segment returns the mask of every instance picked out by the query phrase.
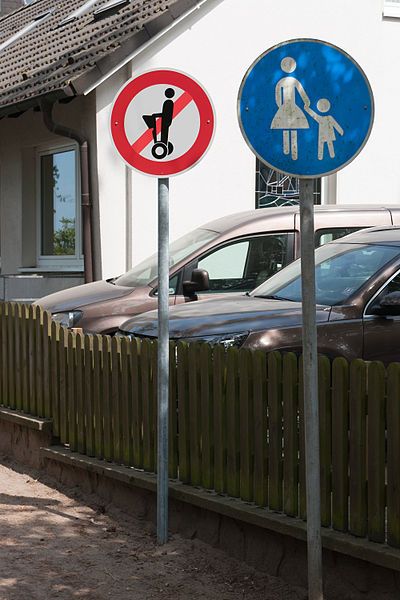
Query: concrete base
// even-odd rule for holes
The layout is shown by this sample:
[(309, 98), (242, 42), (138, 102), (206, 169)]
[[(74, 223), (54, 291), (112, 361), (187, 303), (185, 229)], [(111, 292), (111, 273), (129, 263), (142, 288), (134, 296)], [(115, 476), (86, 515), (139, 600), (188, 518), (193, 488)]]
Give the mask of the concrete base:
[(45, 464), (40, 450), (44, 447), (49, 447), (52, 443), (53, 438), (52, 433), (52, 420), (42, 419), (24, 415), (15, 411), (7, 409), (0, 409), (0, 452), (11, 457), (20, 462), (35, 468), (41, 468)]

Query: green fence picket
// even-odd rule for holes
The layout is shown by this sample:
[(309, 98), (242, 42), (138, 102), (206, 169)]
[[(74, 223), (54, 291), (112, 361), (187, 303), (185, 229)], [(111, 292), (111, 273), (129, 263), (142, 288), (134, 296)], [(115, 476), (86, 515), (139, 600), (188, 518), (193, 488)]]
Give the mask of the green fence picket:
[(155, 467), (154, 458), (154, 413), (153, 396), (151, 370), (151, 358), (152, 346), (151, 342), (147, 340), (143, 340), (141, 350), (141, 382), (142, 386), (141, 393), (143, 400), (143, 468), (147, 471), (154, 471)]
[(102, 369), (102, 377), (101, 398), (103, 422), (104, 448), (104, 459), (111, 462), (114, 456), (113, 420), (113, 412), (111, 394), (111, 336), (103, 336)]
[(16, 304), (10, 301), (9, 306), (7, 323), (8, 345), (7, 351), (8, 353), (8, 395), (6, 401), (6, 406), (13, 408), (15, 408), (15, 318)]
[(358, 359), (352, 362), (350, 366), (350, 382), (349, 405), (350, 431), (350, 451), (349, 470), (350, 510), (349, 531), (354, 535), (364, 537), (367, 532), (367, 489), (366, 466), (366, 365), (362, 360)]
[(267, 400), (267, 363), (266, 354), (261, 351), (252, 352), (252, 356), (253, 368), (252, 366), (253, 378), (252, 392), (253, 398), (253, 413), (254, 417), (253, 422), (254, 452), (254, 501), (260, 506), (264, 507), (268, 505), (268, 452), (267, 441), (268, 437)]
[(200, 400), (201, 443), (201, 462), (202, 486), (208, 489), (212, 489), (214, 485), (214, 434), (213, 411), (212, 365), (212, 356), (211, 347), (207, 344), (201, 344), (199, 356), (200, 362), (200, 388), (199, 392)]
[(305, 445), (305, 417), (304, 394), (304, 385), (303, 360), (301, 356), (300, 358), (298, 367), (299, 377), (298, 397), (299, 407), (299, 517), (304, 520), (306, 520), (306, 512), (307, 508), (306, 495), (306, 468)]
[(239, 420), (240, 444), (239, 448), (240, 458), (240, 497), (246, 501), (253, 501), (254, 497), (254, 473), (253, 469), (254, 461), (254, 407), (252, 393), (253, 376), (252, 367), (251, 352), (247, 350), (242, 350), (239, 355)]
[(29, 331), (29, 306), (27, 305), (22, 306), (21, 323), (21, 380), (22, 408), (23, 412), (28, 412), (29, 408), (29, 345), (28, 341)]
[(76, 374), (75, 378), (76, 400), (75, 404), (76, 416), (75, 418), (77, 430), (77, 451), (82, 454), (86, 454), (86, 409), (85, 405), (86, 401), (85, 395), (84, 350), (84, 337), (82, 333), (78, 332), (76, 336), (76, 346), (75, 350), (76, 358)]
[(284, 488), (283, 501), (283, 509), (285, 513), (290, 516), (298, 516), (298, 490), (299, 462), (298, 458), (299, 450), (298, 399), (298, 369), (296, 356), (292, 353), (287, 353), (283, 359), (282, 395), (283, 407), (283, 431), (284, 447), (283, 470), (283, 484)]
[(188, 362), (190, 370), (189, 381), (189, 425), (190, 461), (191, 485), (201, 485), (202, 481), (201, 470), (201, 414), (200, 391), (200, 344), (196, 343), (191, 343), (188, 349)]
[(282, 447), (283, 433), (282, 410), (282, 357), (278, 352), (273, 352), (268, 355), (268, 397), (269, 419), (269, 442), (268, 446), (269, 466), (269, 506), (272, 510), (281, 511), (283, 504), (283, 464)]
[(182, 341), (177, 344), (176, 356), (177, 364), (177, 399), (178, 421), (178, 443), (179, 465), (178, 474), (179, 480), (185, 483), (190, 483), (191, 478), (190, 467), (190, 432), (189, 409), (189, 393), (188, 370), (188, 345)]
[(400, 364), (394, 363), (388, 366), (387, 375), (388, 375), (387, 386), (387, 541), (390, 546), (400, 548), (400, 471), (399, 467), (400, 445)]
[(123, 461), (122, 457), (123, 453), (122, 444), (123, 440), (122, 417), (121, 377), (121, 338), (114, 336), (111, 340), (111, 404), (113, 444), (113, 461), (121, 464)]
[(102, 388), (103, 351), (103, 337), (99, 335), (95, 335), (93, 338), (93, 391), (94, 399), (93, 403), (94, 409), (94, 430), (95, 452), (95, 456), (100, 459), (104, 458), (104, 433), (103, 424), (104, 420), (103, 415)]
[(226, 479), (226, 488), (227, 494), (233, 497), (240, 497), (240, 421), (238, 362), (239, 352), (236, 348), (232, 348), (227, 351), (226, 397), (226, 434), (227, 456)]
[(60, 336), (58, 348), (59, 352), (59, 383), (60, 429), (60, 440), (62, 444), (68, 443), (68, 431), (69, 427), (68, 420), (67, 375), (67, 352), (66, 348), (67, 338), (67, 328), (61, 327), (60, 332)]
[(332, 370), (332, 524), (333, 528), (339, 531), (346, 532), (348, 528), (349, 466), (349, 369), (347, 361), (343, 358), (337, 358), (333, 361)]
[(142, 345), (139, 340), (135, 339), (131, 341), (130, 350), (130, 377), (132, 388), (131, 394), (132, 412), (133, 459), (133, 466), (139, 468), (143, 468), (143, 405), (142, 382)]
[[(50, 338), (50, 358), (51, 380), (51, 396), (50, 400), (51, 404), (51, 414), (53, 421), (53, 434), (56, 438), (60, 436), (60, 352), (59, 348), (60, 344), (60, 325), (53, 321), (51, 321)], [(27, 384), (27, 379), (24, 374), (23, 385)], [(23, 401), (24, 403), (25, 393), (23, 390)], [(24, 332), (24, 340), (26, 336)], [(25, 367), (23, 371), (25, 374)]]
[(120, 358), (121, 362), (120, 385), (120, 398), (121, 438), (121, 462), (126, 465), (133, 466), (133, 417), (131, 397), (132, 397), (132, 387), (130, 363), (130, 354), (131, 344), (128, 338), (125, 337), (120, 339)]
[[(15, 326), (14, 330), (15, 338), (15, 408), (18, 410), (22, 410), (22, 317), (24, 306), (19, 303), (16, 305), (15, 318)], [(0, 346), (1, 348), (1, 341)]]
[(84, 370), (83, 375), (83, 380), (84, 384), (83, 391), (83, 408), (85, 424), (85, 433), (86, 453), (93, 458), (96, 454), (95, 447), (95, 434), (94, 411), (94, 371), (93, 348), (93, 336), (89, 335), (84, 335), (83, 360), (83, 366)]
[(52, 416), (51, 404), (52, 390), (51, 367), (51, 358), (50, 354), (51, 348), (51, 316), (49, 312), (44, 312), (42, 317), (43, 323), (41, 335), (42, 339), (42, 349), (43, 355), (42, 359), (43, 377), (42, 391), (43, 397), (43, 411), (44, 417), (48, 418)]
[(67, 401), (66, 412), (68, 416), (68, 422), (67, 437), (69, 445), (71, 451), (75, 452), (78, 451), (78, 440), (77, 417), (77, 363), (76, 340), (76, 334), (69, 331), (67, 333), (67, 377), (66, 375), (67, 387), (66, 399)]
[(212, 374), (213, 378), (214, 413), (213, 417), (214, 425), (214, 488), (217, 492), (222, 493), (226, 491), (226, 394), (226, 354), (225, 350), (221, 345), (217, 345), (213, 351), (213, 370)]
[(169, 432), (168, 439), (168, 463), (169, 477), (174, 479), (178, 477), (178, 431), (177, 398), (177, 377), (176, 354), (176, 345), (174, 342), (170, 342), (169, 349), (169, 419), (168, 428)]
[(331, 406), (331, 367), (329, 359), (323, 356), (318, 356), (318, 383), (320, 439), (320, 476), (321, 498), (321, 524), (326, 527), (330, 527), (331, 523), (331, 495), (332, 483), (331, 476), (332, 454), (332, 429)]
[(368, 446), (367, 463), (368, 485), (368, 536), (371, 541), (380, 542), (385, 542), (385, 390), (385, 370), (383, 364), (378, 362), (372, 362), (368, 368)]

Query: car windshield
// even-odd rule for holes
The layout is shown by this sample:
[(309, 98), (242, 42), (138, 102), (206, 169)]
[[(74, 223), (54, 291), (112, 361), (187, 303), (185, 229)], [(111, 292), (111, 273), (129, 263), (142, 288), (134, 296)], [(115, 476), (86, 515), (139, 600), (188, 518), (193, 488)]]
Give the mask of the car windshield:
[[(315, 253), (316, 299), (317, 304), (330, 306), (346, 302), (348, 298), (358, 290), (361, 286), (384, 266), (400, 254), (400, 247), (338, 243), (330, 243), (317, 249)], [(251, 295), (258, 297), (281, 299), (300, 302), (302, 298), (301, 287), (301, 267), (300, 260), (297, 260), (273, 276), (267, 281), (253, 291)]]
[[(219, 233), (211, 230), (203, 229), (196, 229), (175, 241), (170, 245), (169, 249), (170, 267), (184, 259), (201, 247), (210, 242), (217, 237)], [(137, 265), (129, 271), (112, 281), (117, 285), (131, 287), (145, 286), (158, 277), (158, 258), (156, 253)]]

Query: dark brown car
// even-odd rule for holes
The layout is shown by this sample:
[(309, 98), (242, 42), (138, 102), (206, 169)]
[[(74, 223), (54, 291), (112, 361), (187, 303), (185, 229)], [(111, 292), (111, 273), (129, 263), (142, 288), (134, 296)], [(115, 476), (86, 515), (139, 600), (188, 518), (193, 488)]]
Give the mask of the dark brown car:
[[(232, 293), (250, 291), (299, 256), (299, 208), (291, 206), (283, 208), (268, 208), (231, 215), (211, 222), (193, 231), (171, 244), (170, 293), (170, 306)], [(36, 302), (53, 314), (55, 319), (70, 327), (79, 327), (88, 332), (114, 333), (122, 323), (130, 317), (157, 308), (157, 256), (152, 256), (121, 276), (105, 281), (100, 281), (58, 292), (40, 299)], [(378, 225), (400, 224), (400, 208), (365, 205), (352, 206), (333, 206), (315, 207), (315, 242), (318, 246), (358, 229)], [(197, 286), (197, 296), (193, 292), (193, 287), (190, 282), (196, 269), (209, 272), (209, 286)]]
[[(341, 356), (351, 359), (358, 357), (367, 360), (400, 361), (400, 227), (374, 228), (358, 232), (316, 249), (316, 286), (318, 341), (319, 352), (330, 357)], [(220, 299), (170, 309), (170, 337), (175, 340), (202, 341), (253, 349), (294, 351), (300, 353), (302, 345), (302, 319), (300, 261), (296, 261), (272, 277), (250, 294), (232, 296), (228, 299)], [(130, 320), (121, 327), (121, 333), (142, 337), (157, 337), (157, 311), (152, 311)]]

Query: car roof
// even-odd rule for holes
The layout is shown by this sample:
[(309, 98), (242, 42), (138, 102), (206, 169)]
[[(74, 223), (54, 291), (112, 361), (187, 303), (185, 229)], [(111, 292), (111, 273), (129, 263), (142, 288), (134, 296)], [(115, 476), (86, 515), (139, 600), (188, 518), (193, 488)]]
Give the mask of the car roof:
[(361, 230), (351, 234), (330, 243), (362, 243), (369, 244), (392, 245), (400, 245), (400, 226), (382, 226), (380, 227), (373, 227)]
[[(248, 226), (256, 223), (258, 227), (262, 227), (264, 222), (267, 225), (269, 221), (280, 217), (289, 217), (299, 214), (299, 205), (292, 205), (281, 207), (269, 207), (241, 212), (228, 215), (209, 222), (201, 226), (202, 229), (207, 229), (220, 233), (225, 232), (240, 226)], [(384, 211), (389, 211), (391, 206), (359, 204), (354, 204), (350, 205), (316, 205), (314, 208), (314, 214), (325, 213), (323, 214), (333, 213), (348, 213), (357, 214), (369, 212)]]

